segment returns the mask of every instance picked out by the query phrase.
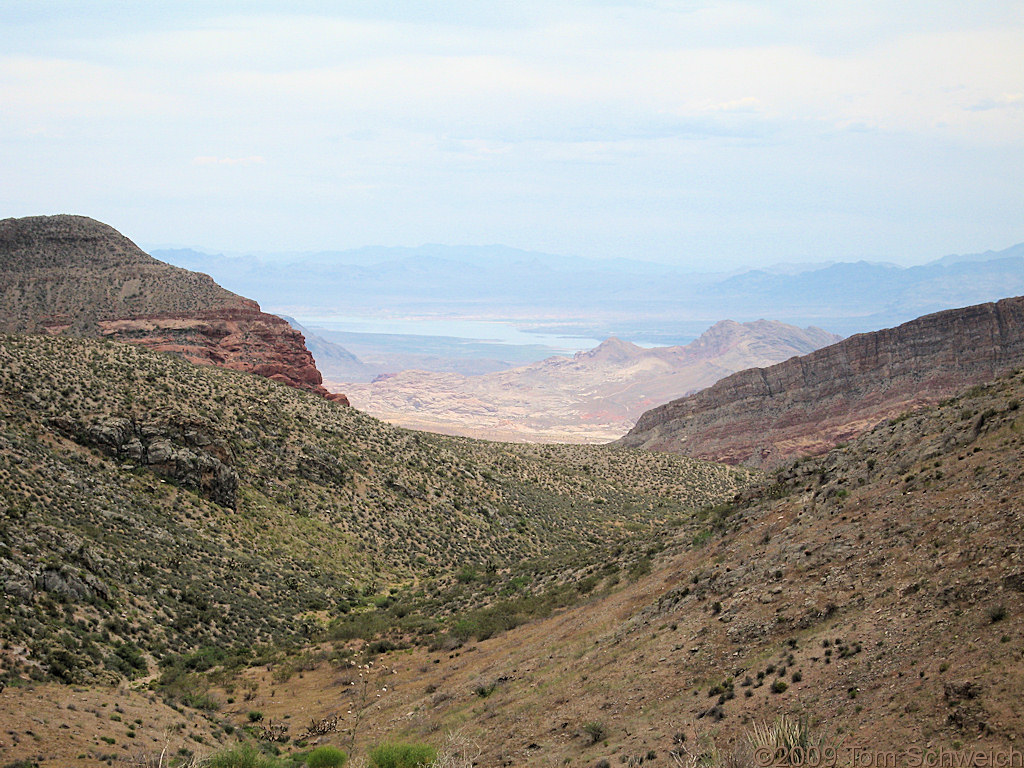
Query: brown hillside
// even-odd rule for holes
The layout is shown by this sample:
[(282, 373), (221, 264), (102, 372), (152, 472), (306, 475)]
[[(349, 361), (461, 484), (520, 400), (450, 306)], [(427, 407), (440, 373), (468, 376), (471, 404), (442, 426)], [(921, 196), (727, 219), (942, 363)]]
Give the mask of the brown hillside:
[[(972, 750), (1020, 751), (1024, 720), (1019, 694), (1024, 687), (1024, 409), (1024, 373), (1017, 373), (928, 409), (887, 421), (825, 456), (788, 466), (728, 503), (675, 519), (667, 541), (645, 530), (657, 545), (643, 567), (608, 569), (609, 559), (590, 559), (582, 602), (492, 636), (430, 646), (415, 641), (423, 622), (380, 601), (363, 601), (347, 621), (379, 621), (386, 641), (367, 644), (348, 635), (320, 635), (303, 648), (260, 652), (246, 669), (220, 664), (186, 677), (192, 687), (173, 701), (180, 718), (158, 702), (96, 683), (15, 685), (0, 693), (0, 754), (5, 762), (34, 760), (43, 766), (100, 765), (111, 759), (153, 764), (165, 743), (173, 754), (209, 754), (250, 731), (268, 747), (291, 755), (323, 743), (343, 746), (363, 766), (367, 746), (396, 738), (441, 745), (453, 731), (472, 744), (477, 766), (754, 765), (742, 752), (752, 726), (784, 714), (805, 718), (836, 754), (832, 764), (884, 766), (913, 765), (908, 749), (951, 754), (960, 766)], [(355, 412), (331, 408), (273, 387), (266, 413), (285, 414), (284, 401), (296, 408), (289, 439), (312, 440), (305, 432), (333, 419), (392, 437), (366, 441), (367, 458), (392, 456), (394, 471), (378, 467), (374, 498), (395, 485), (382, 479), (432, 461), (417, 445), (494, 453), (478, 476), (511, 489), (510, 461), (525, 488), (577, 477), (553, 447), (502, 446), (395, 432)], [(46, 479), (80, 472), (83, 480), (56, 487), (121, 504), (109, 483), (160, 488), (153, 478), (113, 464), (88, 482), (93, 455), (55, 465), (65, 449), (46, 431), (59, 401), (40, 385), (23, 392), (20, 376), (7, 383), (13, 416), (25, 411), (31, 431), (13, 417), (0, 445), (10, 473)], [(2, 559), (23, 554), (46, 561), (60, 540), (38, 525), (56, 506), (40, 500), (22, 505), (0, 529), (6, 535)], [(188, 510), (181, 526), (237, 543), (239, 561), (247, 564), (249, 537), (230, 532), (247, 516), (211, 517), (218, 511), (184, 489), (169, 488), (171, 508)], [(615, 478), (629, 465), (628, 486), (643, 477), (645, 460), (682, 461), (680, 457), (586, 446), (573, 448), (588, 476)], [(12, 629), (32, 639), (50, 622), (78, 632), (92, 645), (102, 641), (51, 596)], [(262, 622), (235, 601), (199, 618), (204, 627), (233, 612), (241, 632)], [(285, 433), (274, 415), (245, 423), (254, 432), (238, 461), (260, 457), (261, 428)], [(530, 480), (513, 454), (547, 459), (551, 478)], [(246, 396), (223, 399), (215, 387), (202, 401), (252, 408), (255, 382), (245, 381)], [(282, 551), (274, 536), (310, 534), (291, 519), (263, 543), (276, 562)], [(470, 600), (510, 584), (480, 577), (462, 583)], [(64, 575), (84, 572), (97, 553), (74, 545), (74, 567)], [(282, 451), (272, 445), (250, 476), (260, 479)], [(256, 582), (248, 599), (258, 607), (275, 583)], [(173, 627), (174, 603), (157, 591), (171, 612), (153, 628)], [(11, 657), (24, 652), (21, 643), (8, 638), (2, 650)], [(87, 405), (111, 387), (103, 386), (78, 396)], [(130, 518), (123, 512), (103, 517), (125, 528)], [(181, 396), (201, 387), (167, 381)], [(325, 571), (347, 561), (342, 556), (322, 560)], [(593, 530), (588, 516), (567, 531)], [(340, 423), (332, 428), (342, 440), (354, 432)], [(304, 578), (296, 582), (300, 592), (319, 588)], [(223, 557), (220, 539), (212, 551), (199, 557)], [(82, 348), (83, 360), (95, 359), (99, 349)], [(170, 537), (143, 542), (164, 549)], [(571, 508), (586, 498), (570, 492)], [(412, 597), (400, 591), (393, 607)], [(453, 469), (466, 466), (450, 454)]]
[(972, 384), (989, 380), (1024, 363), (1024, 296), (928, 315), (891, 329), (853, 336), (836, 344), (774, 366), (741, 371), (696, 394), (673, 401), (645, 413), (619, 444), (767, 468), (798, 456), (819, 454), (881, 421), (909, 409), (936, 402)]
[[(327, 396), (319, 373), (301, 335), (280, 318), (263, 313), (256, 302), (223, 289), (208, 276), (168, 265), (145, 254), (131, 241), (107, 225), (85, 217), (64, 215), (2, 220), (0, 228), (0, 331), (99, 336), (181, 354), (192, 362), (248, 371)], [(344, 401), (343, 394), (331, 397)]]
[[(742, 501), (684, 525), (654, 571), (619, 592), (454, 651), (393, 653), (374, 662), (374, 672), (322, 664), (286, 680), (265, 669), (251, 670), (233, 685), (256, 687), (252, 699), (225, 711), (239, 724), (253, 707), (278, 723), (303, 723), (339, 714), (340, 732), (323, 740), (346, 746), (356, 728), (356, 748), (395, 736), (438, 744), (453, 730), (480, 748), (479, 766), (618, 765), (692, 765), (703, 754), (708, 765), (753, 765), (725, 757), (743, 746), (752, 726), (784, 714), (808, 720), (817, 734), (838, 750), (836, 765), (853, 765), (853, 749), (872, 756), (900, 752), (899, 765), (911, 765), (907, 750), (1021, 749), (1024, 715), (1019, 694), (1024, 684), (1024, 512), (1020, 492), (1024, 477), (1024, 374), (967, 393), (938, 409), (881, 424), (849, 446), (780, 472)], [(590, 723), (604, 734), (592, 744)]]

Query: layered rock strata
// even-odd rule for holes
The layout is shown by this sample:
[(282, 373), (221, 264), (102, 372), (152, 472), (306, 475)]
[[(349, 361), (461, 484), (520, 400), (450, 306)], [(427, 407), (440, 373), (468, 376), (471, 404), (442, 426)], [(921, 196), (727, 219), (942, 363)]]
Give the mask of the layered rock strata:
[(771, 467), (800, 456), (820, 454), (888, 418), (952, 396), (958, 391), (1024, 365), (1024, 296), (927, 315), (891, 329), (857, 335), (806, 355), (765, 368), (753, 368), (730, 375), (707, 389), (647, 411), (619, 444), (756, 467)]

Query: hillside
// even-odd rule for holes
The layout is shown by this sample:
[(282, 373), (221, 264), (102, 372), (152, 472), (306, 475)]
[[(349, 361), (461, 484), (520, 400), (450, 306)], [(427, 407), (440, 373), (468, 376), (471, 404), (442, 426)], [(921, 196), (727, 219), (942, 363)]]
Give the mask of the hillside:
[[(585, 600), (494, 636), (472, 631), (462, 644), (388, 651), (388, 643), (364, 644), (347, 633), (320, 635), (307, 648), (230, 664), (212, 659), (213, 669), (196, 674), (207, 681), (204, 709), (169, 710), (159, 700), (112, 689), (17, 686), (0, 697), (4, 721), (19, 740), (6, 753), (11, 759), (41, 756), (40, 765), (72, 764), (44, 757), (59, 754), (156, 754), (162, 746), (203, 754), (240, 728), (284, 740), (263, 743), (286, 752), (328, 742), (359, 754), (369, 745), (395, 737), (441, 745), (455, 733), (483, 766), (600, 765), (750, 764), (744, 745), (751, 726), (783, 714), (805, 718), (842, 764), (850, 764), (855, 749), (874, 756), (914, 749), (969, 755), (971, 750), (1017, 750), (1024, 720), (1018, 694), (1024, 684), (1024, 511), (1020, 491), (1024, 476), (1024, 373), (962, 393), (934, 408), (886, 421), (840, 449), (782, 469), (729, 503), (679, 518), (665, 531), (661, 551), (616, 588), (596, 587)], [(392, 645), (410, 631), (397, 604), (373, 612)], [(139, 721), (140, 740), (125, 739), (124, 724), (109, 721), (102, 707), (108, 702)], [(70, 726), (37, 738), (36, 719)], [(157, 726), (176, 718), (185, 727), (158, 736)], [(635, 462), (639, 455), (620, 449), (597, 449)], [(423, 436), (435, 445), (479, 445)], [(117, 742), (109, 748), (95, 739), (98, 732)], [(484, 580), (465, 583), (475, 590), (487, 589)]]
[(248, 371), (344, 402), (344, 395), (332, 395), (322, 388), (322, 377), (300, 334), (281, 318), (261, 312), (257, 303), (221, 288), (209, 276), (174, 267), (150, 257), (112, 227), (85, 217), (61, 215), (0, 220), (0, 332), (23, 332), (105, 337), (178, 354), (193, 362)]
[[(1024, 479), (1024, 373), (964, 392), (938, 407), (884, 422), (843, 448), (783, 469), (736, 502), (682, 525), (650, 575), (617, 593), (473, 645), (456, 655), (419, 652), (385, 657), (387, 692), (368, 704), (361, 738), (371, 743), (389, 733), (437, 743), (452, 728), (483, 749), (480, 766), (633, 764), (675, 765), (671, 752), (721, 765), (752, 764), (730, 761), (752, 726), (783, 714), (807, 718), (817, 734), (838, 750), (838, 765), (852, 764), (853, 749), (870, 756), (896, 750), (909, 765), (907, 750), (1019, 749), (1024, 725), (1019, 693), (1024, 685), (1024, 506), (1021, 490)], [(253, 701), (277, 719), (290, 712), (304, 720), (339, 710), (347, 727), (355, 720), (343, 714), (359, 699), (343, 694), (314, 697), (342, 674), (322, 666), (277, 688), (276, 698), (262, 682)], [(604, 736), (593, 743), (587, 723), (599, 725)]]
[(780, 323), (761, 320), (742, 324), (731, 321), (720, 321), (689, 345), (646, 349), (613, 337), (589, 351), (477, 376), (407, 370), (366, 384), (340, 384), (354, 405), (380, 418), (411, 428), (492, 439), (531, 441), (605, 442), (623, 435), (647, 408), (710, 385), (727, 374), (746, 368), (784, 360), (838, 341), (839, 337), (816, 328), (801, 329)]
[(112, 227), (85, 217), (62, 215), (0, 220), (0, 274), (2, 278), (0, 329), (6, 332), (73, 332), (87, 336), (100, 333), (100, 322), (119, 318), (188, 313), (210, 310), (252, 310), (257, 304), (222, 288), (206, 275), (171, 266), (150, 257)]
[(1024, 296), (925, 316), (891, 329), (856, 335), (824, 349), (766, 368), (754, 368), (733, 374), (701, 392), (675, 400), (645, 413), (619, 444), (759, 467), (774, 466), (799, 456), (818, 454), (903, 411), (938, 401), (972, 384), (986, 381), (1024, 364)]
[[(424, 643), (452, 629), (447, 619), (494, 597), (467, 591), (459, 574), (488, 574), (487, 579), (520, 580), (526, 594), (551, 592), (599, 561), (629, 567), (653, 544), (667, 523), (732, 494), (748, 479), (749, 473), (685, 459), (578, 447), (525, 448), (409, 433), (298, 390), (236, 372), (197, 366), (140, 347), (64, 337), (0, 336), (0, 579), (6, 598), (0, 611), (0, 677), (48, 676), (82, 684), (135, 675), (159, 659), (206, 645), (222, 648), (296, 642), (393, 593), (428, 618), (417, 626)], [(126, 668), (122, 655), (140, 666)]]

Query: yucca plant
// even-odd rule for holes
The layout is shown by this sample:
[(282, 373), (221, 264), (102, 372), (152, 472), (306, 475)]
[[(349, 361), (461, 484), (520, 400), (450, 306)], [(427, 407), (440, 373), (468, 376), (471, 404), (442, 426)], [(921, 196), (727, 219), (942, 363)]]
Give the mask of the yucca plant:
[(795, 755), (806, 756), (806, 751), (810, 748), (821, 748), (822, 739), (813, 735), (812, 730), (806, 719), (796, 719), (783, 714), (771, 724), (764, 722), (754, 724), (748, 736), (749, 743), (755, 752), (759, 750), (770, 750), (783, 762), (790, 762)]

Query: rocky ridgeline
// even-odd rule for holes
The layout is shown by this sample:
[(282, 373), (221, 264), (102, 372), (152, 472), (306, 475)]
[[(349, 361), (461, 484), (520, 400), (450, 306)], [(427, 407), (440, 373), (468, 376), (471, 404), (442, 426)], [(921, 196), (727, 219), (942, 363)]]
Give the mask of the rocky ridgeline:
[(258, 303), (225, 290), (208, 276), (174, 267), (152, 258), (111, 227), (85, 217), (65, 215), (2, 220), (0, 230), (0, 331), (98, 336), (178, 354), (196, 363), (247, 371), (347, 404), (345, 396), (328, 393), (302, 335), (281, 318), (261, 312)]
[(820, 454), (862, 432), (885, 419), (943, 399), (973, 384), (986, 381), (1024, 365), (1024, 296), (925, 316), (891, 329), (857, 335), (825, 348), (769, 367), (743, 370), (700, 392), (646, 412), (620, 443), (625, 446), (683, 453), (688, 456), (768, 468), (799, 456)]

